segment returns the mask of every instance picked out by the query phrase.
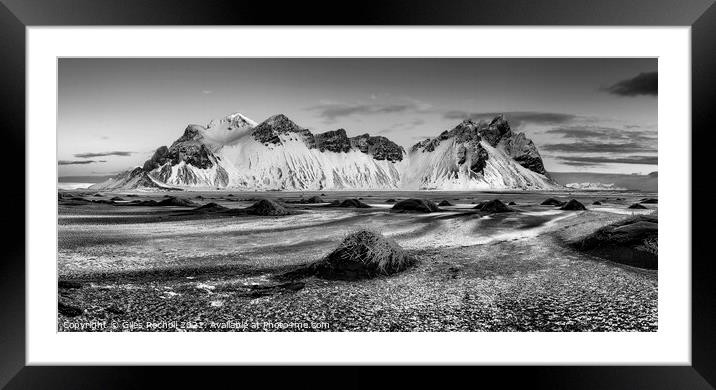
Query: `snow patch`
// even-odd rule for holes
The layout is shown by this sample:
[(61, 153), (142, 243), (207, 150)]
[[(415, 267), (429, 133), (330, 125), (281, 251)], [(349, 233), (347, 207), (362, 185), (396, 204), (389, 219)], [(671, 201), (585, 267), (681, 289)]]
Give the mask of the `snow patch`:
[(604, 184), (606, 183), (585, 182), (580, 183), (570, 183), (565, 185), (566, 187), (574, 189), (592, 191), (621, 191), (626, 190), (626, 188), (616, 187), (614, 183)]

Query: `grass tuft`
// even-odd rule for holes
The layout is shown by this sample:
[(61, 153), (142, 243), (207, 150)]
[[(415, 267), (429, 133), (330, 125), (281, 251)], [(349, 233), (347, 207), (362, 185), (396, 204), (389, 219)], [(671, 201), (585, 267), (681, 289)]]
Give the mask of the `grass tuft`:
[(334, 279), (353, 280), (391, 274), (402, 271), (412, 265), (415, 261), (396, 242), (373, 230), (364, 229), (350, 232), (346, 235), (336, 249), (325, 258), (314, 264), (313, 268), (318, 276), (327, 279)]

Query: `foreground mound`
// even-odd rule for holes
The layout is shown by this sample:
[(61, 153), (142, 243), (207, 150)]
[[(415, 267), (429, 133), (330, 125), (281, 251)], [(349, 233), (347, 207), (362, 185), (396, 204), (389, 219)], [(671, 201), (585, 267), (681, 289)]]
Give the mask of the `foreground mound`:
[(302, 202), (305, 203), (310, 204), (325, 203), (323, 199), (319, 196), (313, 196)]
[(325, 258), (313, 264), (310, 268), (315, 275), (323, 279), (355, 280), (374, 277), (380, 275), (389, 275), (404, 270), (413, 263), (413, 259), (394, 241), (383, 236), (379, 233), (367, 230), (360, 230), (346, 236), (337, 248)]
[(194, 207), (198, 205), (196, 203), (187, 199), (174, 197), (173, 196), (169, 196), (164, 199), (156, 203), (159, 206), (173, 206), (190, 207)]
[(396, 203), (392, 208), (392, 210), (400, 212), (415, 212), (426, 213), (435, 212), (440, 210), (436, 204), (431, 201), (422, 199), (416, 199), (407, 199)]
[(160, 201), (152, 200), (136, 200), (129, 203), (126, 205), (137, 206), (168, 206), (191, 207), (195, 207), (198, 205), (196, 203), (186, 199), (169, 196), (170, 197), (166, 197)]
[(261, 199), (255, 203), (251, 206), (245, 209), (249, 214), (265, 216), (281, 216), (290, 214), (287, 208), (272, 200), (268, 199)]
[(67, 206), (77, 206), (90, 204), (94, 203), (98, 203), (97, 202), (79, 197), (70, 197), (64, 196), (66, 197), (62, 197), (58, 198), (58, 203)]
[(658, 218), (651, 216), (635, 216), (604, 227), (573, 244), (576, 249), (588, 252), (596, 256), (609, 260), (620, 263), (643, 268), (658, 269)]
[(437, 206), (443, 207), (441, 206), (453, 206), (453, 204), (447, 200), (444, 200), (437, 204)]
[(561, 206), (565, 203), (561, 201), (554, 198), (549, 198), (547, 199), (540, 204), (542, 205), (557, 206)]
[(396, 203), (396, 200), (391, 198), (389, 199), (388, 199), (384, 202), (389, 203)]
[(514, 210), (510, 208), (498, 199), (495, 199), (490, 201), (482, 202), (476, 206), (474, 208), (484, 212), (495, 213), (506, 212), (510, 212)]
[(586, 210), (586, 208), (583, 204), (578, 201), (574, 199), (572, 199), (569, 201), (561, 207), (559, 208), (562, 210), (570, 210), (574, 211), (579, 210)]
[(285, 201), (285, 203), (298, 204), (314, 204), (327, 203), (319, 196), (313, 196), (307, 199), (302, 196), (300, 199), (296, 200), (291, 200)]
[(368, 208), (372, 207), (368, 205), (357, 199), (346, 199), (342, 201), (335, 200), (328, 206), (333, 207), (357, 208)]
[(225, 211), (230, 209), (213, 202), (211, 202), (194, 209), (194, 211), (201, 212), (220, 212)]
[(634, 203), (627, 208), (632, 209), (646, 209), (648, 208), (638, 203)]
[(603, 204), (599, 201), (595, 201), (591, 204), (594, 205), (601, 205)]

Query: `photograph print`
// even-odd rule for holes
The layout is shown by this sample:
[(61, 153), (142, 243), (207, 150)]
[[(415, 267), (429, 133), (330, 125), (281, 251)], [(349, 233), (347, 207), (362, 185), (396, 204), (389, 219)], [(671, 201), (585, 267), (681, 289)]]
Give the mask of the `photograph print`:
[(57, 170), (58, 176), (57, 331), (62, 332), (582, 332), (656, 332), (658, 328), (658, 214), (657, 123), (658, 63), (656, 58), (58, 58)]

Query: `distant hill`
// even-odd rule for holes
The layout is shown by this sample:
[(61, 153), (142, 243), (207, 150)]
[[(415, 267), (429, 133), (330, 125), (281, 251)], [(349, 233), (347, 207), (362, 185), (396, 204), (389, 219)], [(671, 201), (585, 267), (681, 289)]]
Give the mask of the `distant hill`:
[(647, 175), (616, 174), (600, 173), (570, 172), (550, 172), (551, 177), (561, 184), (576, 183), (582, 183), (586, 182), (593, 183), (612, 184), (616, 187), (632, 190), (651, 192), (658, 192), (658, 172), (653, 172)]

